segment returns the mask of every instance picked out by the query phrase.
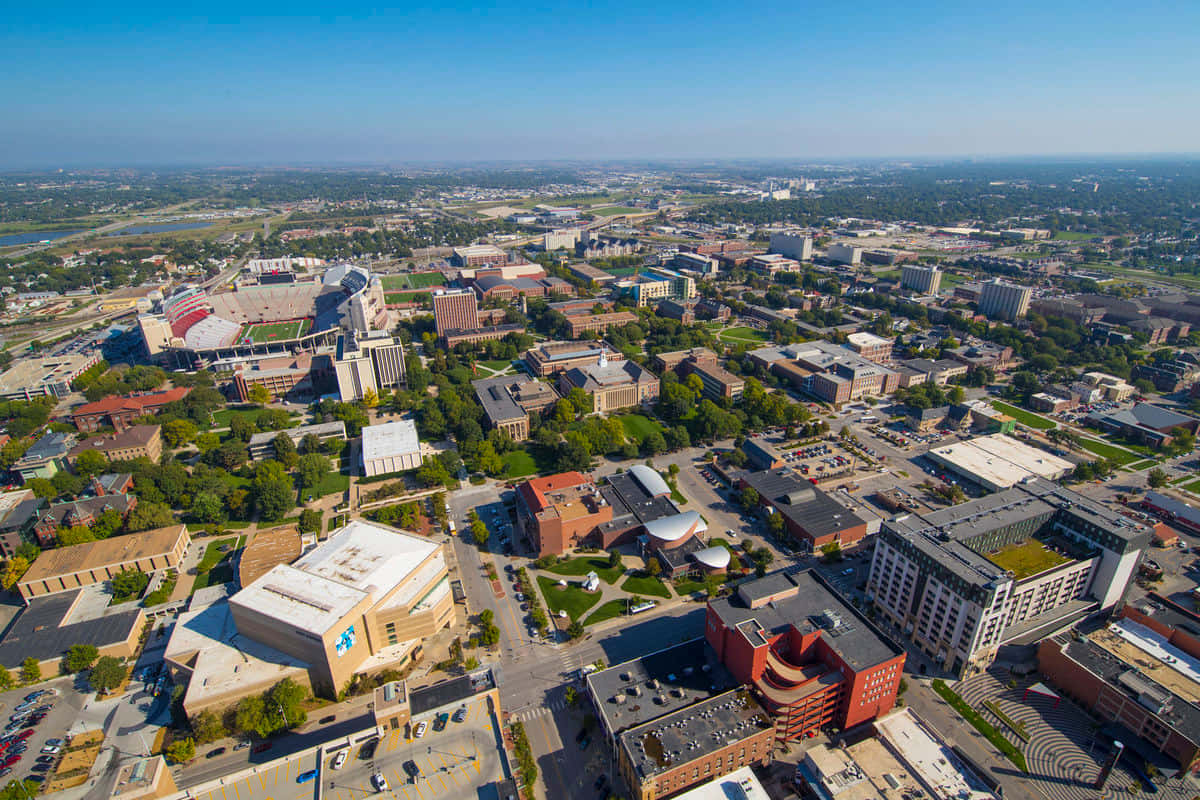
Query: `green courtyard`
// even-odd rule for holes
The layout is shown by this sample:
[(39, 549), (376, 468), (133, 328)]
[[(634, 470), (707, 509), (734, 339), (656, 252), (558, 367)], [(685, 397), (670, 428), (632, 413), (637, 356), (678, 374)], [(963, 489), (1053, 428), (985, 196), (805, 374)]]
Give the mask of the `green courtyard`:
[(584, 591), (579, 585), (571, 584), (565, 587), (559, 585), (557, 580), (543, 576), (538, 576), (537, 581), (547, 607), (551, 614), (557, 617), (560, 611), (565, 611), (572, 621), (578, 620), (593, 606), (600, 600), (601, 595), (599, 591), (591, 593)]
[(588, 572), (595, 571), (602, 580), (610, 585), (615, 583), (625, 571), (623, 564), (616, 567), (610, 566), (608, 557), (577, 556), (566, 560), (545, 569), (545, 571), (556, 575), (583, 578)]
[(986, 555), (987, 559), (1003, 569), (1013, 572), (1016, 580), (1022, 580), (1067, 562), (1071, 560), (1051, 550), (1035, 538), (1023, 542), (1005, 547), (1000, 550)]

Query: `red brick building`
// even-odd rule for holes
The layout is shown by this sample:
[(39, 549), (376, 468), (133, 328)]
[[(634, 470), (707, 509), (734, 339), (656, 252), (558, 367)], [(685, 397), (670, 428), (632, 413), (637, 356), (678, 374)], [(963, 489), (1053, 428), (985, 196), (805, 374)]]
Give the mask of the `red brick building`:
[(579, 544), (599, 525), (612, 520), (613, 509), (601, 496), (599, 489), (590, 479), (577, 472), (567, 472), (526, 481), (517, 488), (517, 525), (532, 542), (540, 555), (559, 554)]
[(783, 517), (786, 531), (809, 553), (836, 541), (842, 547), (855, 544), (867, 535), (867, 524), (865, 520), (789, 468), (785, 467), (743, 474), (739, 479), (739, 488), (752, 488), (759, 494), (759, 503), (773, 513), (780, 513)]
[(183, 399), (190, 391), (190, 387), (179, 387), (166, 391), (121, 397), (117, 396), (108, 397), (76, 408), (72, 414), (72, 421), (80, 432), (93, 432), (103, 427), (113, 427), (118, 434), (131, 426), (136, 419), (156, 413), (168, 404)]
[(751, 687), (756, 699), (774, 717), (777, 737), (781, 740), (798, 740), (822, 729), (848, 729), (888, 713), (895, 705), (906, 653), (833, 591), (817, 573), (809, 571), (792, 574), (782, 571), (742, 584), (733, 596), (708, 602), (705, 637), (724, 666), (739, 681)]

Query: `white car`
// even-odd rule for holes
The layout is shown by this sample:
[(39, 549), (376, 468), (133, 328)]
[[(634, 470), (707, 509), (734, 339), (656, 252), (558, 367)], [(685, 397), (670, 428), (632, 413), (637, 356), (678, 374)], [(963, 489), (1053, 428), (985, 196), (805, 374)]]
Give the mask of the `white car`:
[(417, 726), (414, 733), (414, 738), (422, 738), (425, 734), (428, 728), (428, 721), (421, 721)]
[(47, 745), (40, 749), (42, 753), (47, 754), (53, 755), (59, 753), (61, 749), (59, 746)]
[(342, 749), (335, 756), (331, 764), (331, 769), (340, 769), (344, 764), (348, 757), (348, 749)]
[(376, 791), (380, 793), (390, 791), (390, 787), (382, 773), (376, 772), (371, 778), (372, 784)]

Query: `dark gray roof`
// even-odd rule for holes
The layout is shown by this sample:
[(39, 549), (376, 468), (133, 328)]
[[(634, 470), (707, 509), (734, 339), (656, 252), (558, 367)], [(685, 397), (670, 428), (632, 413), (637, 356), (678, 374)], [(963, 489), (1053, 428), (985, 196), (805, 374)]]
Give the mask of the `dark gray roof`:
[(38, 439), (24, 454), (21, 461), (31, 461), (61, 457), (69, 451), (76, 441), (75, 435), (70, 433), (50, 432)]
[(1195, 418), (1147, 403), (1137, 403), (1131, 409), (1123, 410), (1107, 415), (1097, 416), (1097, 418), (1112, 423), (1130, 427), (1143, 427), (1165, 432), (1175, 427), (1193, 425), (1197, 422)]
[(511, 394), (510, 388), (534, 380), (524, 375), (509, 375), (471, 381), (476, 394), (489, 419), (493, 424), (497, 422), (523, 418), (527, 416), (526, 412), (516, 403)]
[[(657, 718), (669, 712), (684, 708), (734, 688), (738, 684), (721, 663), (712, 649), (702, 637), (593, 673), (586, 678), (595, 705), (604, 719), (606, 731), (614, 734)], [(665, 702), (654, 702), (655, 695), (663, 698)]]
[(410, 712), (415, 716), (445, 706), (467, 700), (477, 694), (494, 688), (495, 680), (490, 669), (486, 669), (477, 672), (443, 681), (429, 686), (413, 689), (409, 692)]
[(25, 658), (32, 656), (40, 661), (50, 660), (65, 655), (70, 647), (77, 644), (92, 645), (101, 648), (127, 640), (133, 629), (139, 625), (142, 617), (136, 605), (130, 604), (129, 610), (86, 619), (72, 624), (62, 625), (81, 590), (74, 590), (30, 599), (26, 608), (20, 611), (0, 640), (0, 664), (10, 669), (18, 669)]
[(744, 473), (741, 478), (786, 517), (812, 537), (818, 538), (864, 524), (865, 520), (788, 468), (784, 468)]
[[(710, 601), (710, 608), (729, 627), (735, 627), (753, 619), (771, 635), (784, 633), (793, 627), (806, 634), (820, 630), (822, 638), (846, 663), (857, 671), (888, 661), (904, 652), (839, 595), (814, 571), (794, 571), (789, 569), (775, 572), (742, 584), (735, 595)], [(832, 612), (840, 622), (839, 626), (830, 628), (828, 612)], [(757, 608), (749, 607), (769, 597), (776, 599)]]
[(43, 498), (32, 497), (18, 503), (0, 522), (0, 532), (6, 532), (24, 529), (45, 502)]

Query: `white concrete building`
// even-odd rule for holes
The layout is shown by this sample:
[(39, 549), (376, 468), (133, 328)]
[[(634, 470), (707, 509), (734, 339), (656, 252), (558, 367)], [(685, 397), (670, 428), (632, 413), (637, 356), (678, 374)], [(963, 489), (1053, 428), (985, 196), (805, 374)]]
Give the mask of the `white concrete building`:
[(1028, 310), (1032, 291), (1030, 287), (1003, 281), (997, 278), (982, 285), (978, 308), (979, 313), (990, 319), (1006, 321), (1014, 321), (1025, 316)]
[(775, 232), (770, 235), (769, 244), (769, 253), (778, 254), (799, 261), (806, 261), (812, 259), (813, 239), (807, 233), (797, 232)]
[(860, 246), (837, 243), (829, 246), (826, 251), (826, 257), (830, 260), (839, 263), (850, 265), (857, 265), (861, 264), (864, 249)]
[(410, 419), (401, 420), (364, 427), (362, 433), (362, 458), (364, 473), (366, 477), (418, 469), (422, 462), (418, 437), (415, 422)]
[(939, 290), (943, 273), (939, 268), (911, 265), (904, 265), (901, 271), (901, 284), (903, 288), (909, 289), (924, 295), (936, 295)]

